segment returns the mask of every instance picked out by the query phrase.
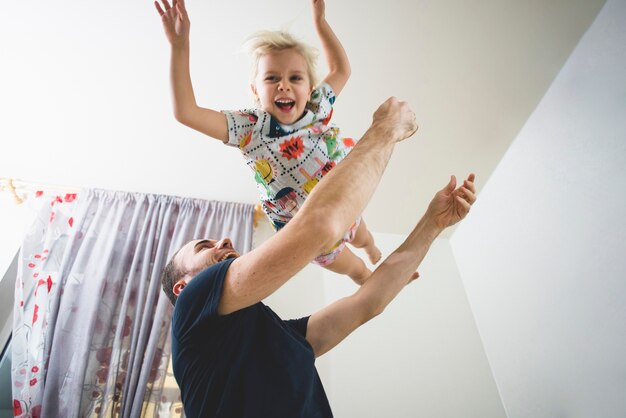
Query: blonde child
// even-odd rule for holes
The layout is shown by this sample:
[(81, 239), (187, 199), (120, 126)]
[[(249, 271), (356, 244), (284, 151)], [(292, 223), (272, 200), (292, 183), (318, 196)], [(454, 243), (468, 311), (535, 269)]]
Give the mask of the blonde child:
[[(171, 6), (167, 0), (161, 0), (162, 6), (155, 0), (155, 6), (162, 19), (166, 35), (171, 45), (171, 77), (174, 99), (174, 113), (177, 120), (187, 126), (241, 150), (249, 167), (253, 170), (264, 211), (278, 231), (292, 218), (319, 180), (344, 158), (354, 145), (354, 139), (341, 137), (338, 128), (330, 123), (333, 103), (345, 85), (350, 75), (350, 65), (343, 47), (326, 20), (324, 0), (312, 0), (313, 20), (330, 71), (318, 86), (315, 74), (315, 51), (285, 32), (260, 32), (251, 37), (248, 44), (253, 60), (251, 87), (258, 108), (236, 111), (217, 111), (200, 107), (196, 104), (189, 71), (189, 34), (190, 22), (183, 0), (174, 0)], [(364, 249), (373, 265), (379, 261), (381, 254), (363, 220), (358, 218), (342, 240), (315, 259), (315, 263), (335, 272), (348, 275), (358, 284), (363, 284), (371, 273), (363, 261), (344, 245), (349, 242), (355, 247)]]

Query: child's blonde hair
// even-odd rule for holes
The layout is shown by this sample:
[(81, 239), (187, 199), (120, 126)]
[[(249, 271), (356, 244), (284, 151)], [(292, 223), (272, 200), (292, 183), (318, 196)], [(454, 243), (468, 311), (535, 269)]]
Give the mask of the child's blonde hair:
[(253, 84), (257, 75), (259, 61), (261, 56), (275, 52), (277, 52), (292, 48), (302, 55), (307, 65), (309, 78), (312, 87), (316, 87), (319, 81), (316, 72), (316, 63), (318, 55), (318, 51), (313, 47), (298, 40), (288, 32), (282, 31), (270, 31), (266, 30), (257, 32), (250, 36), (244, 45), (246, 50), (252, 59), (251, 78)]

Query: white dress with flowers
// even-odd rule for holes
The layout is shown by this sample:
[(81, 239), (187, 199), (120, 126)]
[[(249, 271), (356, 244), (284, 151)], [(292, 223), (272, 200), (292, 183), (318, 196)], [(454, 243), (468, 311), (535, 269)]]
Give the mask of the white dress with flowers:
[(338, 163), (347, 155), (355, 144), (355, 139), (340, 137), (339, 128), (330, 123), (336, 94), (328, 84), (322, 84), (313, 91), (302, 118), (290, 125), (282, 125), (266, 111), (259, 109), (249, 109), (238, 111), (224, 111), (228, 122), (229, 145), (238, 147), (243, 154), (247, 164), (253, 172), (264, 210), (277, 230), (283, 227), (295, 214), (315, 185)]

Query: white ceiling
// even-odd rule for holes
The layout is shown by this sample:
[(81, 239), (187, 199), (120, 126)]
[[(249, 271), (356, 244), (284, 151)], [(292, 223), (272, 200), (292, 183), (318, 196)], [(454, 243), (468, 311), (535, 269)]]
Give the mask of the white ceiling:
[[(449, 175), (476, 172), (479, 191), (602, 6), (604, 0), (557, 0), (425, 1), (393, 0), (387, 1), (327, 0), (327, 16), (348, 52), (354, 73), (336, 105), (335, 118), (347, 135), (358, 136), (365, 131), (378, 104), (392, 94), (408, 101), (417, 112), (420, 129), (416, 137), (398, 146), (380, 186), (364, 215), (372, 231), (403, 234), (409, 232), (434, 192), (445, 184)], [(0, 43), (3, 64), (0, 68), (0, 135), (3, 147), (0, 157), (0, 176), (80, 187), (92, 187), (256, 203), (255, 183), (237, 151), (178, 125), (172, 117), (168, 81), (168, 47), (151, 1), (99, 3), (71, 0), (59, 4), (41, 1), (10, 2), (3, 6), (4, 23), (0, 27)], [(223, 2), (188, 0), (192, 23), (192, 75), (199, 104), (218, 109), (249, 107), (247, 58), (236, 51), (247, 35), (257, 29), (286, 27), (315, 45), (308, 0), (283, 0)]]

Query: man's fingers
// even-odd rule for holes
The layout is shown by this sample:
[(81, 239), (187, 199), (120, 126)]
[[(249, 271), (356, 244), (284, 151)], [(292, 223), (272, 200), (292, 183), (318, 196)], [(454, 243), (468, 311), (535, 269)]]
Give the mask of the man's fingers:
[[(407, 102), (403, 101), (399, 101), (397, 102), (400, 107), (402, 113), (401, 120), (403, 120), (406, 125), (406, 134), (403, 138), (408, 138), (412, 136), (418, 130), (418, 126), (416, 120), (416, 115), (409, 106)], [(393, 99), (397, 100), (394, 96)]]
[(404, 106), (408, 109), (409, 119), (413, 130), (411, 134), (415, 133), (416, 130), (417, 132), (418, 127), (416, 119), (416, 115), (413, 110), (412, 111), (406, 102), (403, 102)]
[(452, 191), (455, 189), (456, 185), (456, 177), (453, 175), (452, 174), (449, 182), (445, 188), (451, 191)]
[[(472, 172), (464, 182), (464, 184), (474, 192), (475, 192), (474, 182), (475, 180), (475, 174), (473, 173)], [(470, 186), (471, 184), (471, 188)]]
[(416, 133), (418, 129), (418, 126), (416, 122), (414, 121), (412, 121), (411, 125), (410, 123), (409, 130), (408, 128), (409, 134), (405, 137), (410, 137)]
[(469, 211), (471, 207), (470, 203), (464, 199), (460, 196), (456, 195), (455, 198), (460, 205), (464, 208), (466, 213), (469, 212)]
[(463, 187), (462, 186), (459, 190), (462, 194), (462, 195), (466, 197), (466, 199), (470, 204), (475, 202), (476, 201), (476, 197), (473, 191), (472, 192), (469, 188)]
[(467, 180), (465, 180), (464, 183), (464, 187), (468, 189), (474, 193), (475, 193), (475, 187), (474, 183)]

